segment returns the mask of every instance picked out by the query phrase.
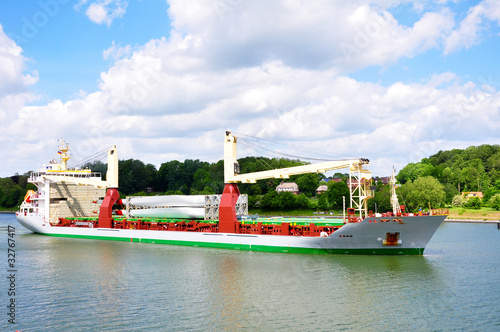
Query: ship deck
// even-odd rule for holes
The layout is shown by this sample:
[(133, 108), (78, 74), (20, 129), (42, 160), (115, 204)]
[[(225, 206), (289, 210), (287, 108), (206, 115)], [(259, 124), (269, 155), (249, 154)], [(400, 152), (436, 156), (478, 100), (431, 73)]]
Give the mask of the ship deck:
[[(310, 218), (304, 217), (300, 218), (296, 217), (268, 217), (264, 218), (258, 218), (241, 220), (235, 223), (235, 234), (242, 234), (284, 235), (297, 236), (319, 236), (324, 232), (329, 235), (344, 225), (343, 220), (334, 218)], [(113, 219), (112, 229), (133, 229), (142, 230), (204, 232), (215, 233), (219, 232), (218, 228), (219, 224), (219, 220), (176, 219), (166, 218), (129, 218), (119, 217)], [(52, 226), (57, 227), (71, 227), (98, 228), (98, 217), (78, 217), (76, 218), (60, 218), (60, 222)]]

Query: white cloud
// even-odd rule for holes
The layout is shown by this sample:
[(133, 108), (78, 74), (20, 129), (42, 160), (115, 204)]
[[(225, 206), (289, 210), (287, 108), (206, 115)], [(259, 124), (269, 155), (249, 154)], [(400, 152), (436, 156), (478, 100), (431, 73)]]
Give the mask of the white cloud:
[(89, 18), (92, 21), (98, 24), (99, 24), (103, 23), (106, 19), (108, 14), (106, 9), (103, 4), (92, 3), (88, 8), (86, 12), (86, 14)]
[(105, 24), (110, 27), (114, 19), (122, 17), (125, 13), (129, 2), (122, 0), (99, 0), (92, 2), (91, 1), (90, 5), (88, 0), (80, 0), (78, 4), (74, 6), (76, 10), (85, 9), (85, 13), (88, 18), (92, 21), (98, 24)]
[[(28, 102), (34, 101), (37, 97), (29, 91), (29, 87), (37, 82), (38, 76), (37, 72), (30, 73), (26, 73), (26, 60), (22, 54), (22, 48), (20, 47), (4, 33), (2, 26), (0, 24), (0, 132), (5, 133), (3, 129), (12, 121), (18, 118), (18, 111)], [(6, 143), (17, 137), (18, 133), (12, 135), (4, 135), (0, 136), (0, 147), (5, 148)], [(2, 156), (7, 156), (3, 152)]]
[[(169, 10), (175, 31), (196, 40), (196, 48), (192, 48), (192, 53), (202, 55), (214, 66), (232, 67), (257, 65), (263, 61), (278, 59), (291, 66), (318, 69), (334, 67), (343, 73), (371, 65), (382, 65), (391, 64), (403, 57), (411, 57), (438, 45), (453, 26), (453, 16), (447, 10), (426, 13), (411, 27), (402, 26), (387, 9), (394, 3), (381, 2), (377, 5), (370, 5), (368, 1), (349, 2), (341, 4), (329, 2), (251, 1), (222, 1), (216, 2), (209, 0), (189, 1), (171, 0)], [(222, 4), (225, 10), (221, 13), (214, 4)]]
[(446, 39), (444, 53), (446, 55), (454, 52), (462, 48), (470, 48), (470, 47), (478, 44), (481, 40), (481, 32), (486, 29), (487, 21), (497, 21), (497, 24), (500, 25), (500, 8), (498, 0), (485, 0), (470, 9), (466, 17), (462, 20), (458, 29), (453, 31)]
[(130, 56), (132, 52), (132, 48), (131, 45), (127, 45), (123, 47), (117, 46), (113, 40), (111, 47), (103, 51), (103, 58), (106, 60), (111, 59), (115, 61)]
[[(461, 140), (464, 131), (473, 136), (484, 137), (495, 137), (499, 124), (500, 93), (483, 91), (470, 84), (450, 84), (454, 76), (445, 73), (420, 84), (395, 83), (388, 87), (372, 83), (359, 82), (348, 77), (337, 75), (335, 71), (316, 71), (291, 67), (278, 61), (247, 68), (200, 72), (166, 65), (169, 56), (161, 56), (171, 45), (166, 40), (146, 45), (129, 59), (121, 60), (109, 71), (103, 75), (100, 91), (66, 103), (55, 101), (46, 106), (22, 108), (18, 119), (8, 129), (8, 133), (24, 132), (26, 127), (32, 128), (20, 143), (32, 142), (41, 137), (46, 141), (65, 136), (73, 143), (75, 157), (82, 158), (112, 143), (119, 144), (121, 158), (135, 158), (158, 165), (170, 158), (180, 159), (193, 158), (214, 161), (222, 158), (222, 140), (224, 131), (228, 129), (270, 139), (280, 140), (334, 152), (337, 155), (371, 158), (374, 172), (387, 173), (392, 165), (378, 163), (380, 158), (393, 159), (397, 163), (411, 162), (441, 150), (441, 142)], [(449, 83), (443, 88), (436, 87), (436, 81)], [(126, 99), (127, 93), (137, 99)]]
[(435, 87), (439, 86), (443, 84), (449, 83), (453, 81), (458, 79), (457, 75), (453, 73), (449, 72), (448, 72), (440, 74), (434, 75), (430, 78), (430, 79), (428, 83), (429, 86)]
[[(9, 123), (0, 122), (0, 130), (8, 137), (16, 137), (12, 150), (2, 152), (10, 157), (11, 170), (28, 171), (50, 159), (57, 138), (64, 136), (72, 145), (75, 159), (86, 157), (110, 144), (118, 144), (121, 158), (135, 158), (158, 165), (170, 159), (196, 158), (209, 161), (221, 160), (223, 134), (227, 129), (333, 152), (338, 155), (370, 158), (376, 175), (386, 175), (392, 166), (388, 159), (403, 164), (429, 155), (463, 140), (463, 132), (486, 141), (497, 136), (499, 123), (500, 94), (492, 85), (487, 90), (468, 82), (462, 83), (453, 72), (437, 73), (424, 82), (409, 84), (398, 82), (386, 86), (358, 81), (348, 77), (348, 73), (370, 65), (387, 66), (405, 57), (412, 57), (427, 50), (440, 47), (453, 28), (453, 14), (447, 10), (423, 13), (411, 27), (403, 26), (386, 10), (388, 5), (370, 6), (363, 1), (340, 6), (331, 2), (247, 1), (221, 1), (227, 7), (213, 7), (215, 2), (206, 0), (190, 1), (171, 0), (169, 10), (174, 27), (169, 38), (158, 39), (136, 48), (113, 45), (103, 52), (103, 58), (116, 60), (108, 71), (101, 73), (99, 91), (80, 94), (68, 102), (56, 100), (44, 106), (24, 106), (22, 101), (2, 100), (8, 108), (20, 110)], [(91, 2), (105, 8), (105, 16), (95, 12), (95, 20), (110, 16), (108, 2)], [(340, 46), (349, 44), (356, 48), (349, 59)], [(80, 1), (81, 7), (92, 8), (87, 1)], [(16, 76), (22, 82), (22, 72)]]
[[(0, 167), (0, 172), (1, 176), (9, 176), (18, 170), (19, 162), (18, 158), (22, 152), (16, 148), (23, 146), (28, 146), (26, 142), (30, 131), (25, 117), (19, 112), (27, 103), (35, 101), (38, 97), (29, 91), (29, 87), (37, 81), (38, 77), (36, 72), (30, 74), (26, 72), (26, 60), (22, 55), (22, 48), (17, 45), (13, 40), (6, 36), (0, 24), (0, 131), (2, 134), (0, 137), (0, 153), (2, 156), (2, 163)], [(17, 126), (20, 131), (13, 131), (9, 129), (13, 126)]]
[(13, 94), (27, 92), (29, 86), (35, 83), (38, 79), (38, 74), (36, 71), (31, 73), (26, 73), (26, 60), (22, 55), (22, 48), (20, 47), (4, 33), (2, 26), (0, 24), (0, 98), (9, 94)]

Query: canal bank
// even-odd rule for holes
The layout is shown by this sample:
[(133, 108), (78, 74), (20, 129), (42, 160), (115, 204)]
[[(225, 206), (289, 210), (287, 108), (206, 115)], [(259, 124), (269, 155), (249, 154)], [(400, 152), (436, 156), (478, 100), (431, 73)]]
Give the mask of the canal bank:
[(443, 221), (445, 222), (464, 223), (481, 223), (492, 224), (496, 224), (500, 223), (500, 221), (498, 220), (487, 220), (469, 219), (451, 219), (447, 218)]

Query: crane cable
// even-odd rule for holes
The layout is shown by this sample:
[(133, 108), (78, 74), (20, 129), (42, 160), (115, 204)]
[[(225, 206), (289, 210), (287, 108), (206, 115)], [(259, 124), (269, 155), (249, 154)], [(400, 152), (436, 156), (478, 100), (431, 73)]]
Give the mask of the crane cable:
[(71, 164), (71, 168), (76, 168), (81, 167), (85, 165), (94, 161), (103, 161), (107, 156), (108, 151), (110, 150), (112, 146), (110, 145), (104, 149), (97, 152), (92, 155), (81, 160), (73, 164)]
[[(238, 137), (242, 137), (245, 139), (237, 141), (242, 145), (245, 145), (250, 148), (260, 151), (264, 151), (269, 152), (274, 154), (274, 156), (278, 155), (299, 160), (326, 161), (331, 161), (333, 158), (324, 158), (306, 157), (275, 150), (266, 146), (273, 146), (290, 149), (293, 148), (293, 150), (301, 150), (309, 153), (313, 152), (320, 154), (325, 155), (325, 151), (330, 156), (337, 156), (337, 160), (339, 159), (340, 155), (332, 153), (327, 151), (315, 149), (307, 147), (308, 148), (297, 145), (291, 146), (288, 144), (279, 143), (275, 141), (268, 140), (253, 136), (234, 132)], [(342, 156), (340, 160), (355, 159)], [(262, 145), (265, 143), (266, 147)]]

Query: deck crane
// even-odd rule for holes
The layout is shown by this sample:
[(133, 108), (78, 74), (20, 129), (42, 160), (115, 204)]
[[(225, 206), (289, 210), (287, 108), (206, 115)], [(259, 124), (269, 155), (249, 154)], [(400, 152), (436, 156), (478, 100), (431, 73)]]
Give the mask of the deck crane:
[(243, 174), (239, 174), (239, 165), (237, 161), (237, 137), (233, 136), (231, 132), (226, 130), (224, 146), (224, 176), (225, 186), (219, 207), (219, 232), (234, 233), (237, 220), (236, 210), (235, 206), (240, 193), (237, 184), (238, 182), (245, 183), (255, 183), (258, 179), (277, 178), (286, 179), (291, 175), (295, 175), (309, 173), (323, 173), (330, 170), (349, 168), (350, 207), (359, 212), (360, 219), (366, 217), (367, 213), (367, 199), (373, 196), (373, 192), (367, 188), (371, 178), (371, 173), (364, 165), (368, 166), (370, 160), (362, 158), (327, 162), (285, 168), (251, 173)]

